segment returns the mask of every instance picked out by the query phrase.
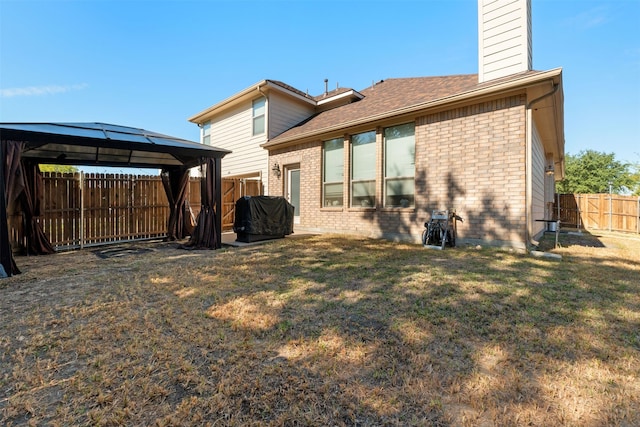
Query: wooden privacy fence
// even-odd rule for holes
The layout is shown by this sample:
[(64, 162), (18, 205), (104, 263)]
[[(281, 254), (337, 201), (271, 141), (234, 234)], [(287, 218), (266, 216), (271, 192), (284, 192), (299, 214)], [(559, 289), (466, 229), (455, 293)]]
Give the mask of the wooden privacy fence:
[[(162, 237), (166, 236), (169, 206), (160, 176), (151, 176), (116, 174), (53, 173), (45, 172), (43, 176), (44, 191), (42, 223), (44, 231), (56, 249), (69, 249), (87, 246), (134, 240)], [(260, 180), (224, 178), (222, 183), (223, 195), (222, 215), (223, 219), (223, 231), (232, 229), (235, 216), (235, 200), (246, 195), (262, 195), (262, 184)], [(20, 212), (9, 212), (10, 239), (14, 249), (24, 247), (24, 236), (22, 230), (22, 216)], [(187, 198), (195, 219), (200, 211), (200, 178), (191, 177)]]
[(235, 219), (235, 202), (240, 198), (244, 196), (256, 196), (264, 194), (261, 180), (253, 179), (224, 178), (222, 184), (222, 213), (222, 227), (223, 231), (227, 231), (232, 230)]
[(563, 226), (588, 229), (606, 230), (626, 232), (640, 233), (640, 197), (603, 194), (562, 194), (556, 196), (556, 201), (554, 207), (554, 214), (557, 218), (559, 208), (559, 218)]

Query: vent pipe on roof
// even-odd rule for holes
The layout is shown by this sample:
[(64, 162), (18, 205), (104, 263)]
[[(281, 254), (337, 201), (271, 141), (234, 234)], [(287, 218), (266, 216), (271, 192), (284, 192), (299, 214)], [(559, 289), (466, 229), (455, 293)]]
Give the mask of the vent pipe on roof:
[(325, 97), (328, 93), (328, 79), (326, 78), (324, 79), (325, 87)]

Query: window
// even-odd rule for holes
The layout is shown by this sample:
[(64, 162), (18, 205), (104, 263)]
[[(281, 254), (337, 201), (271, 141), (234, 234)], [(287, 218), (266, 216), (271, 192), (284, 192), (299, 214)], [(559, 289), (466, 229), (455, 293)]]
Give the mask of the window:
[(259, 98), (261, 99), (254, 100), (252, 106), (252, 117), (253, 122), (252, 135), (257, 135), (261, 134), (265, 132), (265, 98)]
[(211, 126), (211, 122), (207, 122), (203, 124), (202, 129), (202, 143), (206, 145), (211, 145), (210, 136)]
[(375, 131), (370, 131), (364, 133), (353, 135), (351, 141), (351, 206), (356, 207), (375, 207), (375, 201), (376, 158), (376, 135)]
[(343, 206), (343, 202), (344, 154), (344, 140), (340, 138), (325, 141), (323, 145), (323, 207), (338, 206)]
[(414, 123), (408, 123), (402, 125), (384, 128), (385, 169), (384, 177), (385, 183), (385, 207), (413, 207), (414, 203), (415, 183), (414, 179), (415, 173), (415, 127)]

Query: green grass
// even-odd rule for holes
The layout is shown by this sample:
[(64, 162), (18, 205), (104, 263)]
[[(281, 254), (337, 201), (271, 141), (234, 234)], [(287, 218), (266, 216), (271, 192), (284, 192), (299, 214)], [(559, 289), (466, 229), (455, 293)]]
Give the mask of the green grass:
[(498, 250), (461, 248), (433, 251), (420, 246), (341, 236), (316, 236), (275, 241), (256, 246), (218, 251), (182, 251), (169, 244), (139, 244), (153, 251), (102, 260), (89, 250), (43, 257), (17, 258), (24, 274), (0, 281), (0, 421), (7, 425), (579, 425), (639, 425), (640, 416), (640, 239), (629, 235), (579, 236), (561, 235), (560, 261)]

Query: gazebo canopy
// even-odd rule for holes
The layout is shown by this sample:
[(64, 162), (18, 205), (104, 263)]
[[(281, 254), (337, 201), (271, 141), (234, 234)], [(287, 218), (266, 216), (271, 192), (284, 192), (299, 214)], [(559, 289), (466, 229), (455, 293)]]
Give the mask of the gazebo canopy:
[(200, 165), (208, 158), (221, 158), (230, 151), (137, 128), (101, 123), (0, 123), (0, 138), (4, 141), (12, 140), (25, 142), (25, 147), (21, 157), (37, 163), (48, 164), (153, 168), (191, 167)]
[[(7, 227), (7, 206), (20, 199), (25, 217), (26, 231), (29, 249), (38, 254), (50, 253), (54, 251), (43, 231), (38, 219), (40, 209), (37, 164), (80, 165), (163, 169), (162, 179), (170, 206), (167, 236), (171, 240), (183, 238), (189, 229), (193, 230), (188, 245), (192, 247), (216, 249), (220, 247), (221, 219), (215, 212), (215, 207), (221, 207), (221, 178), (220, 169), (221, 159), (230, 151), (141, 129), (101, 123), (0, 123), (0, 267), (0, 277), (9, 276), (19, 271), (12, 256)], [(203, 205), (194, 231), (189, 216), (185, 214), (185, 190), (188, 183), (188, 168), (207, 163), (207, 175), (203, 183)]]

